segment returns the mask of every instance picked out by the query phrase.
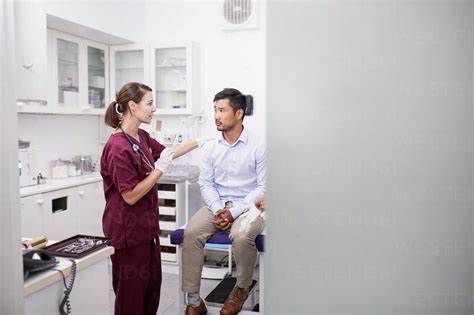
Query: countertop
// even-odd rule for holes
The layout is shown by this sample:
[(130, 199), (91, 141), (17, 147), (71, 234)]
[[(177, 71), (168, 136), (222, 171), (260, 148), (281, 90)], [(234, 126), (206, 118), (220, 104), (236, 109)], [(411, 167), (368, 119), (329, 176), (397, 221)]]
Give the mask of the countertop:
[[(20, 197), (24, 197), (67, 188), (102, 181), (102, 178), (99, 172), (94, 172), (90, 174), (59, 179), (48, 178), (45, 184), (41, 184), (23, 187), (20, 188)], [(176, 183), (183, 182), (187, 180), (192, 181), (197, 180), (199, 175), (198, 171), (191, 172), (187, 169), (179, 166), (170, 168), (170, 171), (159, 179), (158, 183)]]
[[(38, 273), (31, 276), (24, 282), (24, 296), (26, 297), (58, 281), (62, 281), (64, 279), (58, 270), (62, 271), (66, 278), (70, 273), (72, 264), (67, 258), (57, 257), (59, 264), (54, 268), (57, 270), (50, 270)], [(92, 265), (101, 260), (105, 259), (114, 253), (114, 248), (110, 246), (105, 247), (79, 259), (75, 259), (76, 263), (76, 272), (84, 269)]]
[(20, 197), (24, 197), (52, 191), (58, 190), (81, 185), (102, 181), (102, 178), (99, 172), (93, 172), (93, 173), (74, 177), (70, 177), (62, 179), (56, 179), (48, 178), (46, 184), (41, 184), (23, 187), (20, 188)]

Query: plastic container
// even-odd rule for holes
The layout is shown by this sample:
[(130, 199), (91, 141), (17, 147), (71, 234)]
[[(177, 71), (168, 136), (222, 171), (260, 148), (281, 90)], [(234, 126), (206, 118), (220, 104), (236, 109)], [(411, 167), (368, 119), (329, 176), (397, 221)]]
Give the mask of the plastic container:
[(54, 178), (67, 178), (68, 176), (68, 164), (64, 161), (60, 159), (59, 159), (51, 162), (51, 177)]

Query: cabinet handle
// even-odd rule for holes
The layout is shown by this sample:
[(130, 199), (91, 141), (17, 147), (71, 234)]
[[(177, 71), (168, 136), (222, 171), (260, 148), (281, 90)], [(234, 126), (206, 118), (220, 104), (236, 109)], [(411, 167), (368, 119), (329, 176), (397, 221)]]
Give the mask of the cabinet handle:
[(44, 204), (44, 199), (39, 199), (38, 198), (37, 203), (40, 205)]
[(81, 191), (78, 191), (79, 196), (83, 196), (85, 192), (83, 190), (79, 190)]

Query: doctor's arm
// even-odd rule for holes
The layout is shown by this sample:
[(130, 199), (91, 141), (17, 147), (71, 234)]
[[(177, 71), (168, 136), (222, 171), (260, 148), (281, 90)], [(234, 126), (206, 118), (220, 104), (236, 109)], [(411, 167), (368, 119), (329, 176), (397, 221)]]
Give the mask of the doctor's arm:
[(202, 147), (204, 143), (205, 143), (210, 140), (214, 140), (214, 137), (201, 137), (203, 138), (198, 138), (182, 144), (176, 146), (172, 148), (175, 152), (174, 158), (177, 158), (195, 149), (195, 148)]
[(174, 153), (171, 151), (167, 151), (169, 152), (162, 153), (155, 165), (156, 168), (151, 171), (149, 175), (132, 188), (132, 189), (123, 191), (121, 194), (125, 202), (130, 205), (133, 205), (149, 192), (151, 189), (155, 187), (157, 182), (160, 177), (164, 174), (171, 163)]

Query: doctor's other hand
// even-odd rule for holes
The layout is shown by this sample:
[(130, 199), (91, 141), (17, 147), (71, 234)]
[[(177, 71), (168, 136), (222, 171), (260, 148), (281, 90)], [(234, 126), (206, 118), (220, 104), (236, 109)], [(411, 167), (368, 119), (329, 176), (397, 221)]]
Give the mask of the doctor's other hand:
[(202, 147), (206, 142), (211, 140), (215, 140), (215, 137), (200, 137), (202, 138), (197, 138), (195, 139), (197, 143), (198, 147)]
[(218, 210), (215, 215), (215, 221), (213, 222), (216, 228), (223, 231), (231, 228), (232, 225), (234, 220), (232, 215), (228, 208), (224, 208), (219, 210)]
[(163, 174), (165, 174), (171, 163), (175, 152), (173, 149), (166, 148), (161, 152), (160, 157), (155, 164), (156, 169), (160, 170)]

